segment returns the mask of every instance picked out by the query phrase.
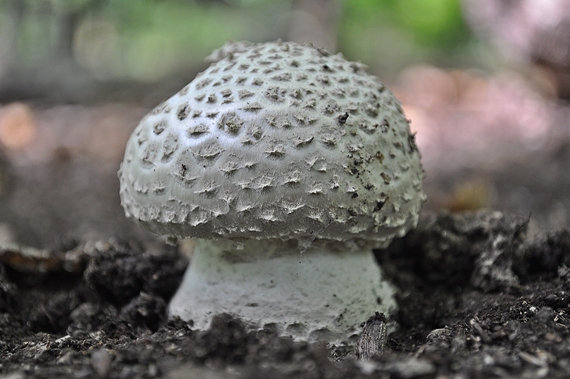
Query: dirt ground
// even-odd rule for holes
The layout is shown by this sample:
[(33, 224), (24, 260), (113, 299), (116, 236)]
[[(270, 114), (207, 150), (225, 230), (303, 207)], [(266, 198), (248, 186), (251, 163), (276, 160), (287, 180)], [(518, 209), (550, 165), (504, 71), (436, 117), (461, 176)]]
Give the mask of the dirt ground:
[(385, 352), (368, 361), (357, 360), (351, 351), (342, 346), (328, 346), (322, 343), (302, 343), (278, 337), (269, 330), (247, 332), (241, 321), (224, 314), (217, 317), (209, 331), (198, 332), (182, 321), (166, 319), (166, 305), (180, 280), (187, 262), (175, 247), (163, 246), (151, 252), (135, 242), (114, 240), (76, 245), (41, 258), (35, 251), (4, 251), (0, 274), (0, 374), (2, 378), (104, 377), (113, 378), (191, 377), (202, 378), (410, 378), (567, 377), (570, 372), (570, 236), (567, 230), (528, 234), (528, 219), (491, 211), (453, 215), (445, 213), (425, 215), (418, 229), (394, 243), (388, 250), (375, 252), (388, 277), (400, 288), (398, 299), (400, 309), (395, 318), (400, 328), (389, 335)]

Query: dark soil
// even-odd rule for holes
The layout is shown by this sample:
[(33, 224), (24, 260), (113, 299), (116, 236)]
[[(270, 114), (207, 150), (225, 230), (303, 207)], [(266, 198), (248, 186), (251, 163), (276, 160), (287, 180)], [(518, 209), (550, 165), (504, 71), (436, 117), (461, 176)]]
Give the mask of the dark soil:
[(69, 251), (52, 252), (63, 262), (73, 255), (74, 265), (23, 265), (17, 251), (4, 255), (0, 269), (0, 378), (104, 377), (113, 378), (313, 378), (419, 378), (568, 377), (570, 371), (570, 233), (564, 230), (528, 235), (528, 219), (501, 213), (488, 211), (461, 215), (439, 214), (425, 216), (417, 229), (404, 238), (394, 242), (388, 250), (375, 252), (388, 277), (399, 287), (399, 313), (394, 317), (400, 328), (388, 335), (388, 342), (384, 352), (368, 361), (357, 360), (348, 348), (317, 343), (303, 343), (277, 337), (272, 330), (248, 332), (242, 322), (227, 315), (218, 315), (209, 331), (193, 331), (192, 326), (179, 320), (167, 320), (167, 304), (181, 279), (187, 260), (173, 247), (163, 246), (155, 253), (136, 243), (114, 241), (67, 246)]

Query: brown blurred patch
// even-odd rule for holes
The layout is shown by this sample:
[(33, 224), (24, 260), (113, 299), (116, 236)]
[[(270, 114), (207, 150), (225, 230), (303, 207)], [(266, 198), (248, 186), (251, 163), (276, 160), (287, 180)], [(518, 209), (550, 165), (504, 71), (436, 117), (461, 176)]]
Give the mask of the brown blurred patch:
[(458, 183), (454, 186), (450, 193), (446, 194), (441, 204), (441, 208), (449, 211), (455, 213), (470, 211), (475, 211), (483, 209), (490, 208), (493, 202), (495, 195), (495, 189), (492, 183), (487, 178), (481, 177), (474, 177)]
[(0, 108), (0, 143), (8, 149), (17, 150), (23, 149), (30, 144), (36, 135), (37, 125), (32, 109), (28, 105), (21, 103), (13, 103)]

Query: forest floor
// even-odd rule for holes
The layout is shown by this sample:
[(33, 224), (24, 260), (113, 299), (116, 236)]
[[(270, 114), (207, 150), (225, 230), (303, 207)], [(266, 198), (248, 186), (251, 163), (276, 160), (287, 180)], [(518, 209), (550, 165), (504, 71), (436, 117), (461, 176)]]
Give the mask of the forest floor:
[(135, 242), (110, 241), (78, 245), (47, 255), (38, 254), (39, 250), (4, 249), (0, 269), (0, 378), (104, 377), (111, 378), (298, 378), (392, 378), (567, 377), (570, 371), (570, 234), (565, 230), (527, 235), (528, 220), (499, 212), (483, 211), (456, 215), (443, 213), (424, 216), (417, 230), (376, 254), (388, 277), (399, 289), (398, 301), (400, 308), (395, 317), (399, 329), (389, 335), (385, 352), (367, 361), (357, 360), (350, 350), (321, 343), (295, 342), (266, 330), (248, 332), (242, 322), (227, 315), (219, 315), (207, 331), (194, 331), (186, 322), (166, 318), (167, 303), (181, 279), (187, 260), (173, 247), (164, 246), (151, 254)]

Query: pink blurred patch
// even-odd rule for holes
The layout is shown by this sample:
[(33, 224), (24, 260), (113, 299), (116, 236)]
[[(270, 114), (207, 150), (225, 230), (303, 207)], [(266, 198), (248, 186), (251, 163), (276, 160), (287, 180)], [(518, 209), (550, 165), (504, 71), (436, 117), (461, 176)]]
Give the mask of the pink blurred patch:
[(428, 173), (441, 170), (452, 171), (468, 168), (485, 169), (500, 168), (512, 161), (520, 159), (537, 150), (553, 148), (560, 137), (569, 138), (568, 128), (559, 124), (561, 108), (545, 99), (528, 85), (525, 80), (513, 73), (505, 73), (487, 77), (474, 72), (462, 71), (448, 71), (428, 66), (417, 66), (407, 70), (401, 75), (399, 84), (393, 88), (396, 96), (402, 100), (404, 109), (411, 122), (411, 129), (417, 132), (417, 143), (422, 153), (425, 168)]
[(31, 108), (25, 104), (19, 103), (12, 103), (0, 108), (0, 144), (10, 150), (19, 150), (24, 149), (31, 145), (37, 132), (37, 124)]

